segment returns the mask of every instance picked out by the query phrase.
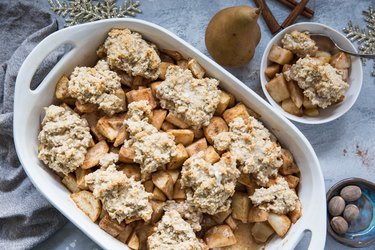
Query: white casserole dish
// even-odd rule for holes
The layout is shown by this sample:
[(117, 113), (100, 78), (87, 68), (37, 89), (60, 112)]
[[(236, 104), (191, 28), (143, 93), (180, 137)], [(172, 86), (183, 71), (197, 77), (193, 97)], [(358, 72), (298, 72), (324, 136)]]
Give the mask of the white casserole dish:
[[(307, 230), (313, 232), (309, 248), (311, 250), (324, 249), (326, 234), (326, 207), (324, 181), (317, 157), (311, 145), (298, 129), (290, 122), (276, 111), (266, 102), (236, 78), (192, 46), (165, 29), (154, 24), (140, 20), (128, 18), (124, 19), (112, 19), (85, 24), (63, 29), (52, 34), (43, 40), (30, 54), (23, 63), (18, 75), (15, 89), (14, 110), (14, 136), (15, 144), (19, 158), (27, 174), (37, 189), (61, 212), (81, 230), (102, 247), (108, 249), (126, 249), (126, 246), (102, 230), (77, 208), (70, 198), (69, 192), (60, 182), (56, 175), (46, 167), (38, 159), (38, 136), (43, 108), (55, 102), (54, 95), (55, 85), (58, 79), (64, 74), (69, 75), (76, 65), (92, 65), (97, 58), (95, 52), (97, 48), (104, 40), (111, 27), (126, 28), (139, 32), (147, 39), (161, 47), (176, 50), (188, 57), (195, 58), (206, 70), (210, 75), (220, 80), (221, 87), (234, 94), (237, 98), (262, 116), (262, 120), (265, 124), (278, 138), (282, 144), (292, 152), (301, 170), (301, 185), (299, 193), (303, 208), (302, 217), (290, 230), (283, 239), (276, 237), (267, 245), (267, 249), (293, 249)], [(36, 90), (30, 90), (30, 82), (39, 65), (48, 54), (63, 44), (70, 44), (73, 48), (55, 65)]]

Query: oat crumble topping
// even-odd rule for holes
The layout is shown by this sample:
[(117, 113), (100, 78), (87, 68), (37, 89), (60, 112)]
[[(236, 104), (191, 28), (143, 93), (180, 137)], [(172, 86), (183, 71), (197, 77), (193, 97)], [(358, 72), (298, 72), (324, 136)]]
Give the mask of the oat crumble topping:
[(265, 185), (268, 181), (270, 177), (276, 175), (280, 166), (282, 165), (281, 152), (281, 147), (275, 142), (271, 140), (271, 135), (267, 129), (257, 120), (250, 116), (246, 120), (241, 117), (235, 118), (229, 125), (229, 132), (223, 132), (217, 135), (214, 140), (214, 146), (218, 151), (229, 150), (238, 163), (239, 164), (239, 168), (243, 173), (250, 174), (255, 178), (259, 185)]
[(214, 214), (228, 210), (231, 203), (230, 197), (233, 196), (235, 189), (236, 181), (240, 174), (240, 172), (236, 167), (236, 160), (228, 153), (222, 156), (219, 162), (212, 164), (204, 160), (204, 152), (202, 151), (190, 157), (183, 165), (181, 172), (181, 183), (184, 188), (191, 188), (192, 191), (187, 190), (187, 200), (203, 212), (210, 214)]
[(149, 119), (151, 112), (151, 108), (147, 101), (141, 101), (137, 102), (133, 102), (129, 104), (128, 109), (129, 118), (125, 122), (130, 138), (129, 140), (125, 141), (125, 145), (134, 149), (135, 151), (135, 155), (134, 162), (141, 164), (141, 171), (143, 179), (147, 179), (150, 174), (169, 163), (172, 157), (176, 155), (177, 149), (176, 145), (174, 141), (174, 136), (164, 132), (159, 132), (154, 126), (149, 123)]
[(315, 41), (310, 38), (309, 32), (305, 31), (306, 32), (301, 32), (294, 30), (296, 31), (290, 32), (292, 33), (285, 34), (284, 38), (281, 41), (283, 45), (283, 48), (288, 49), (299, 57), (303, 58), (307, 55), (314, 56), (319, 48), (316, 45)]
[(310, 99), (312, 103), (324, 109), (340, 100), (349, 86), (342, 78), (339, 72), (329, 64), (324, 64), (318, 59), (307, 56), (307, 57), (300, 59), (291, 67), (289, 71), (285, 72), (287, 79), (289, 78), (296, 81), (303, 90), (304, 95)]
[(142, 77), (154, 80), (159, 77), (159, 68), (161, 61), (155, 49), (155, 47), (143, 40), (141, 34), (136, 32), (132, 32), (128, 29), (113, 29), (108, 33), (108, 37), (104, 44), (105, 52), (107, 55), (107, 59), (108, 63), (112, 69), (117, 69), (122, 70), (133, 76), (142, 76)]
[(100, 159), (99, 163), (102, 168), (106, 168), (110, 166), (115, 164), (119, 159), (119, 155), (111, 152), (105, 155)]
[(149, 200), (151, 193), (146, 192), (143, 185), (139, 181), (135, 181), (133, 177), (129, 178), (121, 171), (117, 171), (115, 165), (111, 165), (105, 170), (99, 169), (85, 177), (86, 184), (93, 189), (93, 195), (97, 198), (101, 200), (104, 208), (112, 219), (116, 219), (120, 223), (124, 220), (137, 218), (141, 218), (146, 221), (150, 220), (153, 211)]
[(142, 101), (133, 102), (128, 105), (128, 116), (134, 121), (140, 121), (144, 120), (149, 121), (152, 115), (152, 108), (146, 100), (142, 100)]
[(190, 70), (185, 70), (177, 66), (169, 66), (166, 74), (166, 78), (156, 89), (156, 94), (160, 101), (161, 108), (167, 109), (181, 119), (194, 128), (199, 129), (202, 125), (204, 126), (208, 125), (209, 121), (213, 116), (219, 102), (221, 92), (218, 88), (219, 83), (216, 79), (208, 78), (198, 79), (194, 78)]
[(190, 202), (186, 200), (185, 201), (177, 202), (174, 200), (168, 200), (167, 202), (166, 200), (166, 205), (164, 208), (165, 211), (177, 211), (184, 220), (188, 222), (194, 231), (200, 231), (201, 227), (200, 223), (203, 217), (203, 215), (201, 211), (197, 208)]
[(254, 193), (250, 198), (253, 204), (264, 210), (275, 213), (280, 214), (285, 214), (294, 210), (298, 199), (298, 197), (294, 191), (290, 189), (286, 180), (282, 177), (278, 177), (275, 184), (268, 188), (264, 188), (256, 189)]
[(86, 103), (97, 104), (99, 109), (110, 115), (123, 111), (124, 104), (124, 100), (116, 95), (118, 91), (122, 91), (121, 86), (120, 79), (116, 73), (110, 70), (106, 61), (100, 59), (95, 67), (76, 67), (70, 77), (68, 88), (69, 95), (84, 104)]
[(203, 244), (199, 242), (194, 232), (189, 223), (183, 220), (178, 212), (173, 210), (169, 210), (171, 211), (166, 211), (160, 222), (158, 224), (156, 230), (148, 239), (148, 245), (151, 250), (174, 250), (178, 249), (191, 250), (203, 250)]
[(42, 129), (39, 134), (38, 139), (39, 140), (38, 157), (41, 160), (50, 168), (65, 175), (76, 170), (83, 162), (91, 139), (90, 129), (86, 120), (80, 118), (78, 114), (69, 109), (53, 105), (51, 105), (45, 109), (46, 114), (42, 122)]

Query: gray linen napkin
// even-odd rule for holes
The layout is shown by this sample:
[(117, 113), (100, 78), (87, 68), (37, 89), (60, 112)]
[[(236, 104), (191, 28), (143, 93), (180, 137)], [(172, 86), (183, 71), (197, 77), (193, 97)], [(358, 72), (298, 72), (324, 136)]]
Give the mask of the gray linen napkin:
[[(49, 34), (57, 30), (57, 22), (50, 14), (39, 9), (31, 3), (25, 3), (25, 1), (2, 1), (0, 3), (0, 102), (0, 249), (27, 249), (32, 247), (47, 238), (58, 229), (65, 224), (66, 220), (35, 188), (27, 177), (17, 158), (13, 140), (12, 122), (13, 118), (13, 104), (15, 80), (21, 64), (34, 47)], [(61, 54), (55, 51), (43, 63), (35, 80), (39, 82)]]

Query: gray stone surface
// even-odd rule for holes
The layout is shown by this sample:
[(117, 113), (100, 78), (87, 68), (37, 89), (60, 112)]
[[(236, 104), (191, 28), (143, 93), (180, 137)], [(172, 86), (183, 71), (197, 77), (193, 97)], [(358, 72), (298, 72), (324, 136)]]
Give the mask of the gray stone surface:
[[(340, 118), (330, 123), (322, 125), (306, 125), (296, 124), (309, 140), (313, 146), (319, 158), (324, 175), (327, 190), (339, 180), (350, 177), (360, 177), (375, 182), (375, 98), (375, 78), (370, 77), (371, 62), (364, 69), (364, 80), (362, 90), (358, 100), (349, 112)], [(177, 0), (141, 0), (143, 13), (137, 17), (160, 25), (170, 30), (196, 47), (205, 54), (208, 54), (204, 44), (204, 31), (209, 20), (217, 11), (225, 7), (237, 5), (254, 5), (252, 1), (236, 0), (229, 1), (209, 0), (200, 1), (196, 0), (187, 1)], [(309, 4), (316, 12), (315, 17), (309, 20), (328, 25), (338, 30), (342, 29), (350, 18), (355, 23), (363, 24), (361, 12), (374, 2), (370, 0), (311, 0)], [(35, 249), (101, 249), (73, 225), (69, 223), (52, 237), (43, 243)], [(264, 98), (259, 81), (259, 65), (264, 48), (272, 36), (269, 32), (262, 18), (259, 22), (262, 30), (262, 39), (250, 64), (244, 67), (228, 70)], [(268, 0), (271, 9), (281, 24), (290, 11), (275, 0)], [(331, 250), (350, 249), (338, 243), (328, 236), (325, 248)], [(302, 242), (296, 249), (305, 249), (308, 242)], [(46, 0), (39, 0), (42, 8), (48, 8)], [(298, 22), (307, 21), (307, 18), (298, 18)]]

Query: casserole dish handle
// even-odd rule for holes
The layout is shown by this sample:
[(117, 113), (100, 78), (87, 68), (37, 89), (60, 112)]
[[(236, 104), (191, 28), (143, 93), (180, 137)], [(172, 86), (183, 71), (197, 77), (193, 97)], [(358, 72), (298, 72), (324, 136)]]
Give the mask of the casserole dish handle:
[[(26, 98), (31, 98), (36, 97), (33, 92), (38, 92), (41, 87), (50, 81), (50, 77), (52, 72), (57, 68), (56, 65), (65, 63), (65, 61), (69, 59), (67, 55), (74, 53), (79, 42), (72, 34), (69, 29), (63, 29), (53, 33), (44, 39), (31, 52), (27, 57), (21, 67), (19, 73), (18, 78), (19, 78), (17, 82), (23, 84), (17, 84), (16, 87), (17, 95), (19, 99), (28, 100)], [(71, 50), (63, 55), (63, 56), (52, 69), (35, 90), (32, 90), (30, 87), (33, 77), (38, 68), (45, 58), (52, 52), (64, 44), (67, 44), (71, 46)]]
[[(311, 217), (306, 220), (307, 229), (304, 231), (310, 231), (311, 233), (311, 239), (308, 248), (308, 250), (314, 250), (323, 249), (325, 244), (326, 238), (326, 231), (325, 220), (320, 222), (314, 221), (314, 217)], [(323, 226), (319, 223), (324, 223), (324, 226)], [(324, 228), (324, 230), (321, 229)]]
[(300, 241), (306, 241), (306, 239), (303, 239), (304, 235), (309, 232), (311, 233), (311, 238), (308, 244), (302, 242), (303, 244), (303, 249), (314, 250), (320, 250), (324, 248), (325, 242), (325, 230), (322, 230), (322, 226), (311, 218), (306, 218), (306, 216), (303, 222), (301, 220), (301, 224), (305, 226), (301, 228), (287, 240), (284, 240), (282, 244), (282, 248), (275, 248), (278, 249), (294, 249)]

